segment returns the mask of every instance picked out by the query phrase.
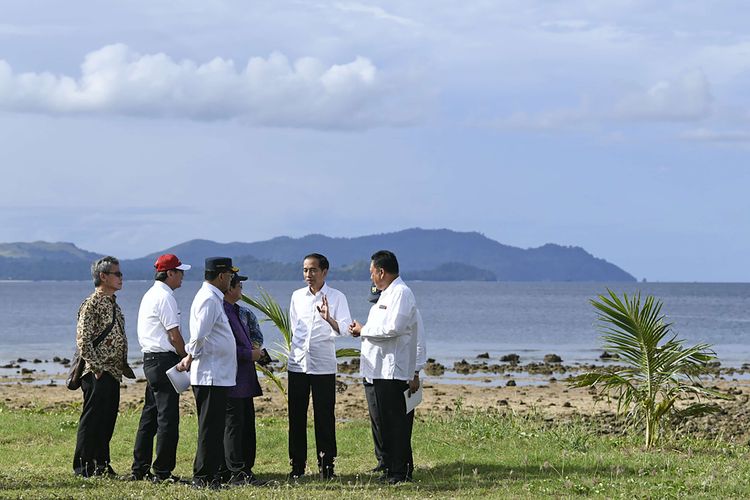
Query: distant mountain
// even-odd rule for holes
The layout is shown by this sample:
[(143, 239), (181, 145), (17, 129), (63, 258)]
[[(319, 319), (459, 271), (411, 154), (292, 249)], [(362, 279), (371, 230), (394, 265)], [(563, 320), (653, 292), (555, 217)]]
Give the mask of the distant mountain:
[[(300, 280), (302, 256), (312, 252), (324, 253), (333, 265), (329, 275), (330, 280), (368, 280), (369, 257), (375, 250), (386, 249), (394, 251), (398, 257), (404, 278), (413, 280), (524, 281), (635, 281), (634, 277), (615, 265), (592, 255), (581, 248), (548, 244), (538, 248), (523, 249), (502, 244), (475, 232), (457, 232), (445, 229), (433, 230), (409, 229), (397, 232), (351, 238), (333, 238), (316, 234), (298, 238), (280, 237), (253, 243), (219, 243), (207, 240), (193, 240), (135, 259), (122, 261), (121, 266), (128, 279), (149, 279), (153, 277), (153, 263), (161, 253), (175, 253), (182, 261), (193, 265), (195, 269), (186, 275), (186, 279), (202, 280), (203, 261), (206, 257), (220, 255), (231, 256), (242, 270), (257, 280)], [(90, 262), (100, 255), (79, 249), (70, 243), (25, 243), (0, 244), (0, 279), (88, 279)], [(35, 272), (28, 267), (37, 267)]]
[(79, 249), (72, 243), (60, 242), (54, 243), (38, 241), (29, 243), (10, 243), (0, 244), (0, 279), (53, 280), (85, 279), (90, 277), (90, 269), (91, 263), (103, 255)]

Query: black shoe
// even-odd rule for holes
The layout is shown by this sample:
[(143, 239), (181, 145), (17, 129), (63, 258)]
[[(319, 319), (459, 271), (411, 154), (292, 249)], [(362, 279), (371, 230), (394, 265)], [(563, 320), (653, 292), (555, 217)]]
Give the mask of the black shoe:
[(144, 473), (131, 472), (130, 474), (120, 477), (121, 480), (126, 481), (133, 481), (152, 480), (156, 479), (150, 472)]
[(106, 467), (98, 468), (94, 471), (93, 476), (96, 476), (104, 478), (114, 479), (118, 478), (118, 476), (111, 466), (107, 465)]
[(291, 472), (287, 475), (288, 480), (297, 480), (301, 478), (305, 475), (304, 469), (293, 468)]
[(387, 482), (389, 478), (387, 472), (383, 472), (383, 473), (375, 479), (379, 482)]
[(246, 486), (251, 485), (255, 486), (263, 484), (252, 472), (248, 473), (241, 471), (231, 477), (228, 483), (231, 486)]
[(170, 484), (187, 483), (187, 481), (177, 476), (171, 474), (166, 476), (153, 475), (150, 480), (155, 484), (165, 483)]
[(335, 474), (333, 466), (327, 466), (320, 469), (320, 478), (324, 480), (331, 480), (336, 478), (339, 477)]
[(376, 473), (381, 472), (385, 472), (387, 469), (385, 465), (378, 465), (369, 472)]
[(199, 489), (203, 489), (218, 490), (222, 489), (222, 485), (220, 481), (216, 479), (210, 480), (199, 478), (194, 478), (190, 483), (193, 488)]
[(386, 482), (391, 485), (394, 485), (400, 483), (407, 482), (408, 480), (406, 476), (389, 476)]

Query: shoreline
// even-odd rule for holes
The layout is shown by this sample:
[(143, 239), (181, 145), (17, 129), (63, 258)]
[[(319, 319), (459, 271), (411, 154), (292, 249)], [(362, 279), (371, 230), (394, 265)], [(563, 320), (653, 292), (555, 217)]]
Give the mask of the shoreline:
[[(553, 363), (541, 368), (541, 372), (529, 373), (526, 365), (516, 365), (511, 372), (504, 365), (502, 373), (493, 373), (488, 369), (494, 365), (484, 358), (467, 363), (469, 373), (460, 374), (447, 369), (440, 374), (423, 373), (424, 398), (417, 411), (417, 419), (438, 417), (457, 411), (493, 411), (544, 419), (549, 425), (582, 422), (598, 434), (618, 434), (624, 432), (623, 422), (616, 417), (616, 402), (607, 400), (588, 388), (570, 388), (564, 379), (584, 367)], [(717, 367), (713, 374), (703, 377), (703, 383), (732, 396), (733, 400), (707, 400), (721, 405), (721, 412), (691, 420), (678, 427), (676, 432), (746, 444), (750, 443), (750, 367), (740, 370)], [(57, 362), (57, 373), (39, 370), (28, 373), (20, 373), (22, 369), (0, 369), (0, 409), (47, 411), (78, 409), (82, 399), (80, 391), (70, 391), (63, 385), (67, 369)], [(354, 367), (349, 362), (338, 372), (336, 412), (338, 421), (368, 418), (367, 406), (359, 373), (350, 373)], [(255, 399), (257, 416), (286, 418), (286, 399), (269, 379), (260, 378), (264, 394)], [(122, 380), (120, 411), (139, 410), (143, 403), (145, 382), (140, 365), (135, 365), (136, 380)], [(181, 414), (195, 414), (195, 402), (189, 389), (181, 396)], [(40, 367), (51, 363), (35, 363), (31, 360), (20, 364)], [(611, 366), (599, 364), (585, 368)]]

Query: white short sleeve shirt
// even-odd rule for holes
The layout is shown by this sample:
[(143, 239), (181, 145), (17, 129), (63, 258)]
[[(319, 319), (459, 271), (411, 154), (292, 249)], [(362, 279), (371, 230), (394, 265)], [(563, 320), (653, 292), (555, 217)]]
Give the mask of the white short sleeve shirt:
[(176, 352), (175, 348), (168, 339), (167, 331), (175, 327), (180, 327), (180, 311), (171, 288), (161, 281), (155, 281), (153, 286), (143, 295), (139, 309), (137, 327), (138, 340), (143, 353)]

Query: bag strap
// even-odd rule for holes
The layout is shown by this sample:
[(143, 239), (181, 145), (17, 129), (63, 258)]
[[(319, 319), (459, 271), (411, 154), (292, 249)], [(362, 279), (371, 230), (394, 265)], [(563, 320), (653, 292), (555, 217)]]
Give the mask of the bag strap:
[(111, 331), (115, 323), (116, 319), (116, 304), (113, 300), (113, 316), (111, 322), (106, 329), (93, 340), (93, 347), (97, 347), (106, 337)]

